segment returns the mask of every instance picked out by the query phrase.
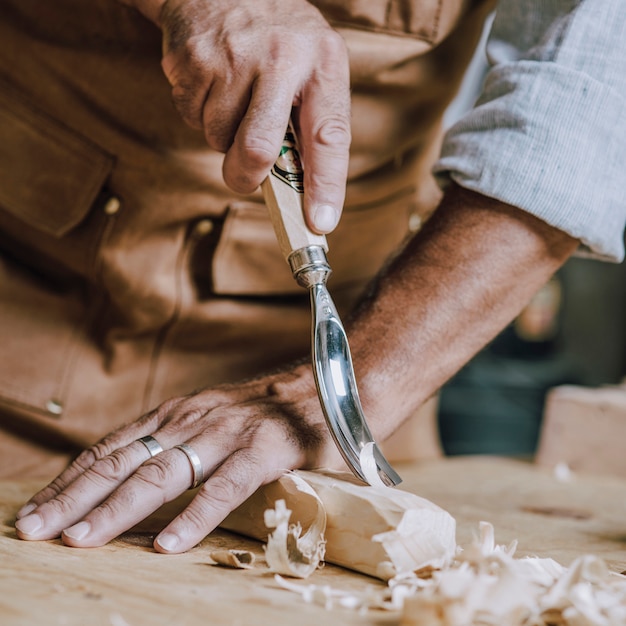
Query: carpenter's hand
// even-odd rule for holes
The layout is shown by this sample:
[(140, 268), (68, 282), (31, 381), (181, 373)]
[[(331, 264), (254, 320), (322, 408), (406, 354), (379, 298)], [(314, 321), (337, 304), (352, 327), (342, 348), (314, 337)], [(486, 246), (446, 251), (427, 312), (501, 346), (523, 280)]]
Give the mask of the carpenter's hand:
[(344, 40), (329, 25), (318, 10), (305, 0), (165, 0), (159, 15), (164, 47), (163, 69), (172, 87), (173, 99), (184, 120), (193, 127), (202, 128), (210, 147), (226, 154), (223, 167), (224, 181), (237, 193), (252, 193), (264, 179), (277, 157), (292, 110), (305, 172), (305, 216), (310, 227), (318, 233), (329, 233), (338, 222), (345, 195), (350, 139), (350, 97), (348, 56)]
[[(159, 552), (178, 553), (193, 547), (260, 486), (277, 478), (287, 469), (322, 466), (345, 467), (329, 435), (320, 410), (310, 368), (302, 366), (290, 372), (269, 376), (240, 385), (223, 386), (169, 401), (137, 421), (111, 434), (83, 453), (55, 480), (31, 499), (18, 514), (16, 529), (20, 538), (30, 540), (52, 539), (61, 535), (65, 544), (78, 547), (91, 547), (105, 544), (187, 490), (192, 483), (192, 468), (188, 456), (175, 445), (186, 443), (196, 452), (201, 463), (204, 483), (188, 507), (157, 536), (154, 546)], [(136, 439), (151, 434), (165, 450), (150, 458), (146, 447)]]

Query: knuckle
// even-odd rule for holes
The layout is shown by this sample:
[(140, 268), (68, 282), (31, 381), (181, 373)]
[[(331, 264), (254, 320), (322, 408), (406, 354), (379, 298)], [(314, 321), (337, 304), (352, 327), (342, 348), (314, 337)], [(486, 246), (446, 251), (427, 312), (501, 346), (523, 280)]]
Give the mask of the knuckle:
[(185, 122), (193, 127), (199, 126), (201, 117), (200, 108), (197, 103), (196, 96), (193, 90), (183, 85), (177, 84), (172, 89), (172, 100), (176, 109)]
[(212, 84), (212, 70), (205, 61), (196, 56), (193, 49), (186, 49), (176, 56), (176, 61), (173, 61), (172, 56), (164, 57), (162, 64), (164, 71), (171, 86), (171, 97), (175, 107), (185, 122), (193, 127), (201, 128), (202, 104)]
[(145, 462), (136, 472), (134, 476), (137, 480), (152, 488), (156, 488), (162, 491), (172, 473), (172, 464), (160, 455)]
[(269, 61), (268, 71), (274, 69), (278, 74), (282, 71), (288, 71), (296, 65), (294, 57), (294, 51), (298, 51), (300, 42), (296, 33), (287, 32), (271, 37), (267, 44), (266, 57)]
[(200, 43), (200, 39), (189, 37), (181, 38), (176, 41), (170, 40), (167, 53), (163, 57), (161, 61), (161, 66), (171, 84), (178, 82), (182, 77), (197, 78), (197, 75), (206, 71), (206, 69), (211, 67), (211, 56)]
[(89, 515), (97, 524), (107, 519), (111, 521), (118, 519), (134, 508), (136, 501), (135, 494), (128, 491), (116, 492), (113, 496), (108, 498), (103, 502)]
[(174, 412), (180, 405), (183, 399), (179, 398), (170, 398), (159, 405), (155, 411), (155, 415), (159, 421), (170, 414)]
[(319, 39), (318, 48), (322, 53), (333, 60), (333, 66), (336, 67), (338, 60), (343, 58), (347, 59), (348, 55), (347, 45), (343, 37), (336, 31), (332, 29), (326, 29)]
[(94, 446), (92, 446), (89, 450), (93, 455), (94, 462), (108, 455), (114, 448), (113, 443), (108, 437), (96, 443)]
[(151, 426), (154, 431), (158, 426), (160, 419), (161, 414), (158, 408), (149, 411), (141, 416), (136, 422), (135, 425), (137, 428), (143, 432), (143, 429)]
[(277, 155), (277, 145), (275, 139), (268, 133), (258, 131), (250, 134), (243, 140), (242, 148), (247, 165), (256, 169), (259, 169), (271, 166)]
[(247, 194), (253, 192), (262, 181), (264, 175), (255, 175), (250, 171), (240, 166), (233, 170), (225, 168), (223, 170), (223, 177), (226, 184), (230, 189), (238, 193)]
[(99, 478), (103, 479), (107, 482), (117, 482), (122, 479), (126, 478), (132, 469), (128, 455), (122, 449), (118, 449), (102, 459), (94, 463), (90, 469), (91, 473)]
[(215, 117), (204, 122), (204, 132), (207, 143), (212, 149), (222, 153), (226, 153), (232, 144), (235, 136), (235, 125), (227, 122), (225, 120)]
[(60, 492), (55, 498), (50, 500), (44, 505), (49, 513), (50, 512), (59, 517), (64, 517), (72, 513), (77, 508), (78, 502), (72, 495), (65, 492)]
[(245, 448), (233, 453), (227, 470), (214, 475), (198, 495), (208, 498), (214, 503), (218, 504), (219, 508), (230, 511), (257, 488), (262, 481), (258, 478), (262, 473), (262, 465), (257, 455), (251, 448)]
[(351, 130), (349, 120), (342, 115), (333, 115), (325, 117), (318, 121), (315, 136), (316, 141), (326, 146), (331, 146), (338, 152), (346, 153), (349, 149), (351, 141)]
[(267, 174), (278, 153), (280, 143), (273, 140), (271, 132), (265, 132), (255, 128), (255, 132), (247, 133), (228, 153), (224, 165), (223, 172), (224, 180), (230, 188), (239, 193), (251, 193), (260, 184)]
[(229, 510), (234, 507), (234, 504), (239, 501), (239, 494), (246, 489), (246, 481), (242, 482), (238, 479), (237, 472), (233, 471), (231, 467), (228, 473), (221, 474), (213, 478), (211, 482), (210, 492), (203, 490), (198, 495), (210, 500), (214, 508), (225, 509)]
[(193, 405), (179, 408), (169, 414), (167, 427), (163, 428), (162, 432), (165, 437), (179, 438), (188, 436), (185, 433), (195, 432), (201, 418), (206, 414), (205, 409)]
[(108, 447), (104, 441), (102, 441), (81, 452), (72, 463), (72, 467), (82, 472), (87, 470), (96, 462), (107, 455), (109, 452)]
[(194, 504), (186, 508), (179, 516), (179, 520), (186, 525), (204, 532), (208, 532), (210, 529), (209, 516), (205, 504), (199, 501), (199, 493), (194, 500)]

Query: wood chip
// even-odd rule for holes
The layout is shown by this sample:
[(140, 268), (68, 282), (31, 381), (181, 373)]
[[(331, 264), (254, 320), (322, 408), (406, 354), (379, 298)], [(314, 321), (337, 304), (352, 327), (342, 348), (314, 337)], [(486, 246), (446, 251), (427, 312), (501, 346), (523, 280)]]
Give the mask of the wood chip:
[(209, 556), (213, 562), (212, 564), (239, 569), (250, 569), (254, 566), (255, 560), (255, 556), (251, 551), (232, 549), (223, 549), (219, 550), (210, 551)]

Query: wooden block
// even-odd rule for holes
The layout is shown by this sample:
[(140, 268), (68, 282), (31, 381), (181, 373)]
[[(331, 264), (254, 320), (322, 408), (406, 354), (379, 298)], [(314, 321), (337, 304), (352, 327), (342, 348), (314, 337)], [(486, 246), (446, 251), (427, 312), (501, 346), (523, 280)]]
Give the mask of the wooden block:
[[(326, 544), (325, 561), (375, 577), (387, 578), (397, 573), (417, 570), (427, 566), (440, 567), (450, 562), (456, 551), (455, 531), (456, 523), (451, 515), (429, 500), (396, 488), (368, 486), (347, 473), (301, 470), (285, 474), (281, 479), (262, 487), (222, 522), (221, 527), (265, 542), (269, 531), (264, 522), (264, 513), (282, 499), (293, 514), (292, 523), (298, 523), (307, 532), (312, 523), (317, 524), (320, 505), (325, 513), (326, 523), (324, 533)], [(299, 486), (300, 480), (308, 485), (309, 494)]]
[(626, 477), (626, 456), (624, 449), (626, 438), (626, 386), (617, 386), (594, 388), (575, 386), (559, 386), (550, 391), (546, 400), (542, 429), (535, 461), (538, 465), (553, 466), (565, 462), (572, 470), (601, 474), (610, 474)]

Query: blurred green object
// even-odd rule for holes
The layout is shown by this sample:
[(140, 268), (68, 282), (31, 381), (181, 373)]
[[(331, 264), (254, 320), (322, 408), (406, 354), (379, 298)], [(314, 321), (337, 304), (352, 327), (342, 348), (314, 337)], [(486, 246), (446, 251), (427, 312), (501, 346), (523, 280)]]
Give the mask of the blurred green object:
[(567, 361), (562, 358), (549, 358), (540, 360), (513, 358), (496, 354), (486, 349), (476, 357), (443, 388), (439, 402), (439, 425), (442, 447), (446, 455), (481, 454), (494, 454), (525, 457), (533, 455), (537, 446), (546, 392), (553, 386), (574, 382), (575, 375)]
[(619, 383), (626, 375), (626, 263), (612, 264), (584, 258), (571, 258), (559, 271), (555, 277), (539, 292), (520, 316), (441, 389), (439, 401), (439, 425), (442, 448), (447, 455), (472, 454), (498, 454), (506, 456), (533, 456), (540, 432), (546, 392), (562, 383), (594, 386)]

